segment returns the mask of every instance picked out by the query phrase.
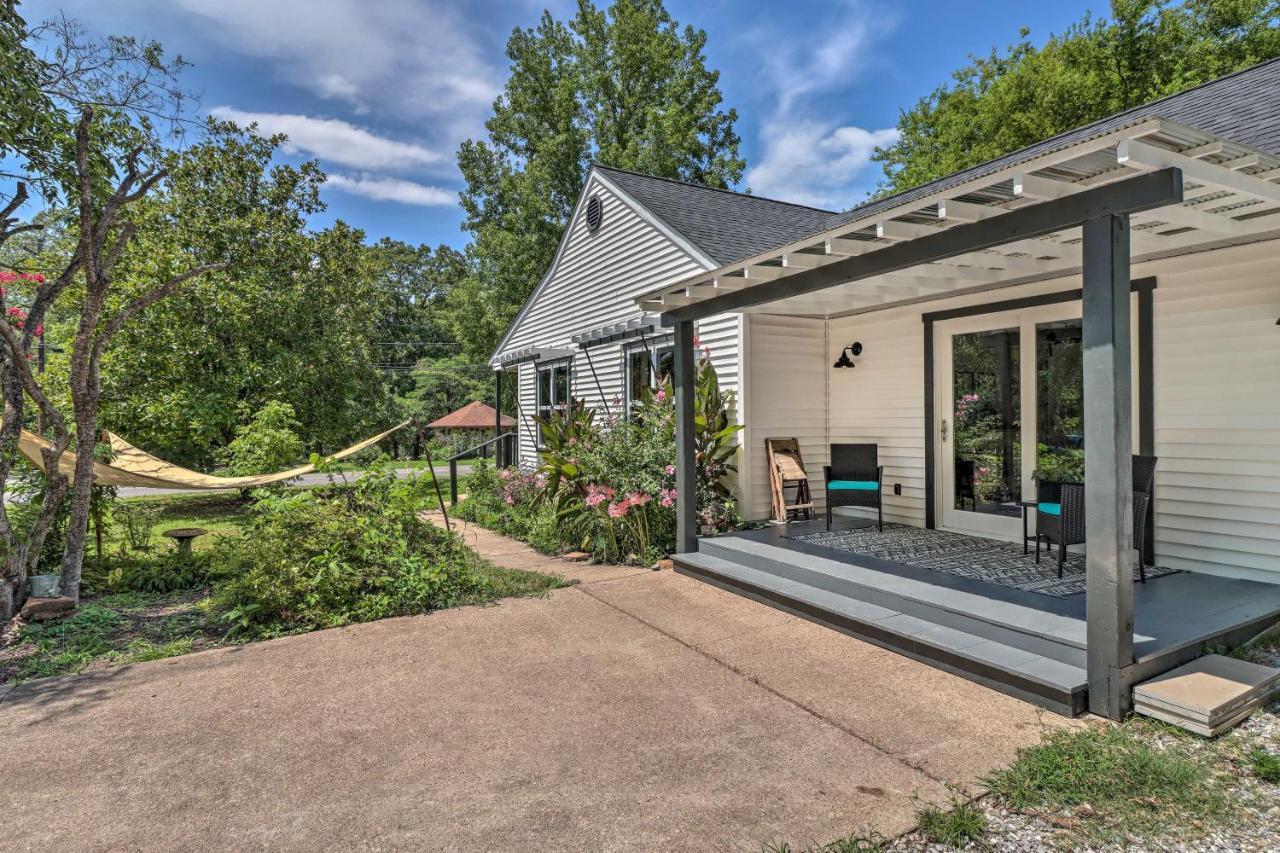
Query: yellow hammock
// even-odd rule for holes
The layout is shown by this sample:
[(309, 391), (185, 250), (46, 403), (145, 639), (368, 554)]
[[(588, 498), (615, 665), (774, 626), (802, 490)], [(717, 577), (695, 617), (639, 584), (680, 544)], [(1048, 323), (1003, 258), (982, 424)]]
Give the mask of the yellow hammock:
[[(157, 458), (133, 446), (108, 430), (107, 435), (114, 457), (111, 463), (94, 462), (94, 483), (101, 486), (140, 487), (167, 489), (237, 489), (252, 488), (292, 479), (315, 471), (317, 466), (310, 464), (271, 474), (233, 477), (218, 477), (186, 469)], [(44, 462), (40, 450), (51, 446), (50, 442), (36, 434), (23, 430), (18, 443), (21, 454), (43, 472)], [(327, 457), (328, 462), (341, 460), (364, 450), (408, 425), (411, 421), (407, 420), (390, 429)], [(74, 453), (69, 450), (59, 459), (59, 468), (71, 481), (74, 477)]]

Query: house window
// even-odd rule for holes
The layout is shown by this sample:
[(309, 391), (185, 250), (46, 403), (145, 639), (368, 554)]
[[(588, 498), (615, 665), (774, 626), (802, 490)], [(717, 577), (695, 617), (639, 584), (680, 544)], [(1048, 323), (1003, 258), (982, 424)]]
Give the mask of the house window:
[[(571, 360), (564, 360), (537, 367), (537, 379), (536, 410), (539, 417), (547, 421), (555, 411), (563, 412), (567, 408), (571, 398)], [(537, 438), (539, 446), (543, 446), (542, 429), (539, 425)]]
[(641, 346), (628, 349), (625, 354), (626, 376), (626, 411), (629, 416), (635, 404), (640, 402), (643, 389), (654, 388), (661, 382), (670, 380), (674, 370), (674, 347), (669, 339), (664, 341), (650, 343), (647, 347)]

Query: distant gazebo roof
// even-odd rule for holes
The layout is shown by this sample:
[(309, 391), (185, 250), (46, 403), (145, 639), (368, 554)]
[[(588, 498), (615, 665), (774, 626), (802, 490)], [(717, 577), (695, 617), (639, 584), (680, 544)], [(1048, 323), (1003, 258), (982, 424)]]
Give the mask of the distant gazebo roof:
[[(494, 408), (480, 401), (473, 401), (459, 409), (428, 424), (428, 428), (467, 429), (474, 429), (493, 428), (497, 414)], [(515, 419), (509, 416), (503, 415), (501, 423), (503, 429), (515, 427)]]

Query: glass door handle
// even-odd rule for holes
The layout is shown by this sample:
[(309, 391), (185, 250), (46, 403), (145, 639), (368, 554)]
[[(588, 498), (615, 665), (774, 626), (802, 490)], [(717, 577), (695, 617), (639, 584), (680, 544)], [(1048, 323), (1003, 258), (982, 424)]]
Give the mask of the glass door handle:
[(941, 424), (941, 441), (946, 442), (948, 438), (948, 423), (947, 419), (942, 419)]

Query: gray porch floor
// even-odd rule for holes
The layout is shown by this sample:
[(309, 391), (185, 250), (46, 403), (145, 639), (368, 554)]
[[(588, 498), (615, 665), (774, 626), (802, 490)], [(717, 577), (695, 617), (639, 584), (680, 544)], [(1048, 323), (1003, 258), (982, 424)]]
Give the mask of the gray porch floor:
[[(675, 556), (677, 570), (926, 662), (1067, 715), (1080, 714), (1087, 706), (1085, 596), (1057, 598), (800, 541), (789, 537), (823, 529), (822, 522), (804, 522), (700, 540), (698, 553)], [(1191, 660), (1209, 648), (1235, 645), (1280, 619), (1280, 585), (1182, 572), (1135, 584), (1135, 653), (1140, 681)], [(863, 522), (841, 521), (839, 525), (853, 526)]]

